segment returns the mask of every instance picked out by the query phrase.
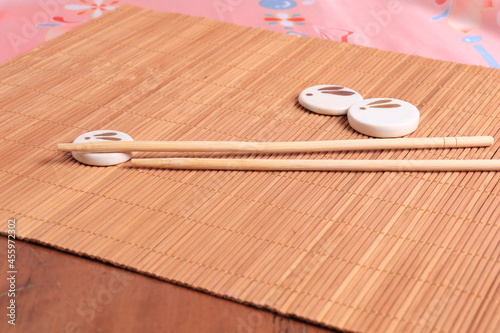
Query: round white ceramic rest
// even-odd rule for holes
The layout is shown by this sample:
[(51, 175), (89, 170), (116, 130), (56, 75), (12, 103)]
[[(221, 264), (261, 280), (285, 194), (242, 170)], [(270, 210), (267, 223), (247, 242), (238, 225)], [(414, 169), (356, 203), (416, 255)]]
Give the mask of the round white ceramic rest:
[(304, 108), (317, 113), (329, 115), (345, 115), (350, 106), (357, 102), (361, 101), (363, 99), (361, 95), (352, 89), (334, 85), (318, 85), (304, 89), (299, 95), (299, 102)]
[(372, 98), (356, 103), (350, 107), (347, 115), (350, 126), (357, 131), (370, 136), (383, 138), (404, 136), (411, 133), (417, 129), (419, 124), (420, 116), (418, 108), (411, 104), (402, 100), (387, 98)]
[[(134, 153), (130, 152), (110, 153), (94, 153), (73, 151), (72, 156), (81, 163), (98, 166), (109, 166), (119, 164), (127, 161), (131, 159)], [(133, 141), (132, 137), (125, 133), (112, 130), (97, 130), (80, 135), (73, 141), (74, 143), (93, 142), (98, 142), (107, 141), (111, 142), (116, 141)]]

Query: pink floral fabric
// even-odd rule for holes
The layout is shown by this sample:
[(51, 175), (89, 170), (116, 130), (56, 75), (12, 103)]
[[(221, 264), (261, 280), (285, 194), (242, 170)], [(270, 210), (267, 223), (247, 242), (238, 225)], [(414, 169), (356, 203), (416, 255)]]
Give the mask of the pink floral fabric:
[(360, 0), (184, 0), (24, 0), (15, 1), (0, 0), (0, 62), (4, 62), (70, 30), (75, 27), (126, 4), (131, 4), (156, 10), (174, 12), (206, 17), (227, 22), (272, 30), (299, 37), (314, 37), (369, 46), (387, 50), (439, 59), (500, 68), (500, 0), (382, 0), (378, 1)]

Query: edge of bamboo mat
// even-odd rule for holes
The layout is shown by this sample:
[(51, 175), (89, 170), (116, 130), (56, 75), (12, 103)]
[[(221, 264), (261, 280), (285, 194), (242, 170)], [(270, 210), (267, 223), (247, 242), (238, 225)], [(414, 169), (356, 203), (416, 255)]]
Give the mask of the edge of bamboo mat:
[[(313, 320), (303, 316), (297, 315), (293, 313), (282, 312), (271, 306), (265, 306), (238, 298), (225, 295), (202, 288), (197, 287), (179, 280), (165, 278), (165, 277), (143, 270), (137, 269), (132, 266), (123, 264), (98, 256), (83, 252), (76, 251), (69, 248), (58, 246), (54, 244), (41, 241), (35, 238), (23, 237), (16, 235), (16, 239), (26, 242), (40, 245), (58, 251), (73, 255), (88, 260), (92, 260), (131, 272), (152, 278), (186, 288), (222, 299), (228, 300), (249, 306), (253, 308), (266, 311), (297, 320), (323, 328), (327, 328), (339, 333), (356, 333), (353, 331), (337, 327), (321, 322)], [(0, 230), (0, 237), (7, 237), (8, 233)]]

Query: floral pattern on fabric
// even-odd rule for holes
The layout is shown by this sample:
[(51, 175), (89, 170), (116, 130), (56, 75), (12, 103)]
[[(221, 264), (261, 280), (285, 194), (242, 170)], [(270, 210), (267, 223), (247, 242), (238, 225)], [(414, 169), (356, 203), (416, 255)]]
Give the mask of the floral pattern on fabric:
[(422, 1), (388, 0), (373, 1), (365, 0), (356, 1), (338, 0), (259, 0), (255, 1), (235, 0), (164, 0), (23, 0), (0, 2), (0, 62), (4, 62), (70, 30), (88, 21), (99, 17), (125, 4), (130, 4), (155, 10), (194, 15), (237, 24), (266, 29), (301, 37), (308, 36), (374, 47), (381, 49), (470, 64), (497, 67), (500, 60), (500, 0), (432, 0)]

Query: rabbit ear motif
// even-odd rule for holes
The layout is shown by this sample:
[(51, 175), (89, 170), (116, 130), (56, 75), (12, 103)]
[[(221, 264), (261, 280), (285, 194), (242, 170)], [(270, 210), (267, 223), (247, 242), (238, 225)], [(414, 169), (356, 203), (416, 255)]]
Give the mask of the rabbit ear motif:
[[(114, 132), (105, 132), (107, 133), (103, 133), (95, 134), (93, 136), (94, 140), (93, 141), (101, 140), (114, 141), (119, 141), (123, 140), (118, 135), (118, 133)], [(87, 136), (83, 139), (87, 140), (91, 140), (92, 138), (92, 136)]]
[(374, 102), (368, 103), (366, 107), (362, 107), (359, 109), (364, 110), (365, 110), (368, 108), (397, 108), (401, 107), (401, 104), (395, 103), (394, 104), (392, 99), (381, 99), (379, 100), (375, 100)]
[(310, 87), (302, 91), (299, 96), (299, 102), (304, 108), (317, 113), (329, 115), (345, 115), (349, 107), (353, 104), (363, 99), (361, 95), (352, 89), (343, 86), (335, 85), (320, 85), (316, 86)]

